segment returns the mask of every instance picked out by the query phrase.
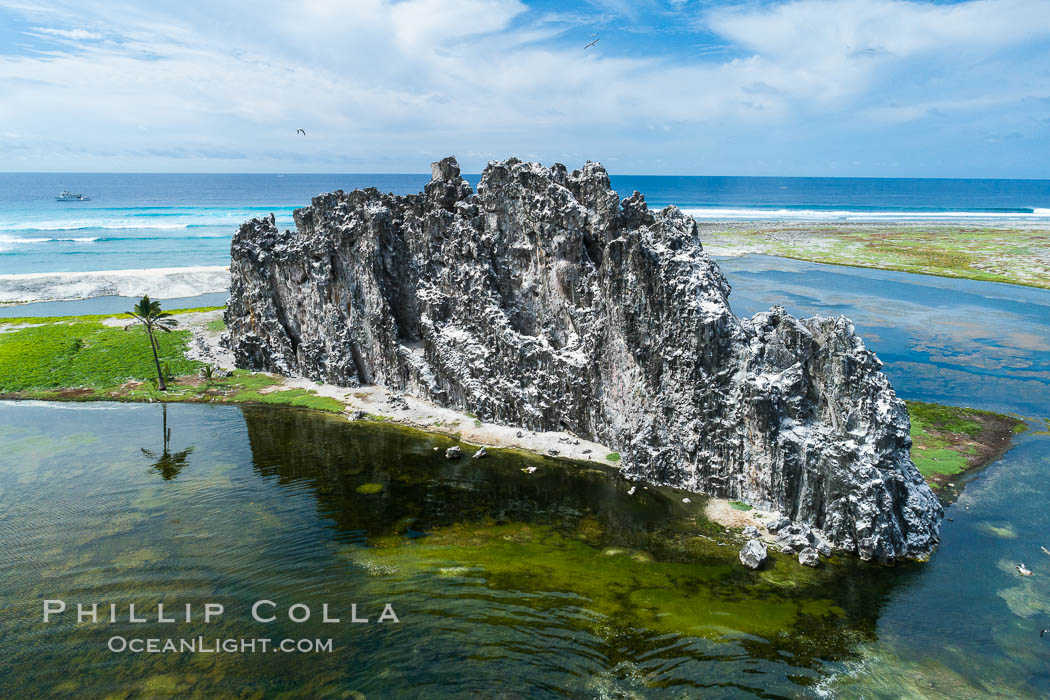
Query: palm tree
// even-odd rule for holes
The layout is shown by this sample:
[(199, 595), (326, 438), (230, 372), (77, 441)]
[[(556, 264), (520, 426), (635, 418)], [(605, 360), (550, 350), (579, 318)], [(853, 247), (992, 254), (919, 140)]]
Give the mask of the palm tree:
[[(134, 317), (145, 329), (149, 338), (158, 378), (158, 389), (166, 392), (167, 387), (158, 356), (158, 347), (155, 335), (155, 331), (171, 332), (170, 327), (176, 325), (176, 322), (169, 313), (162, 312), (160, 302), (152, 301), (147, 295), (142, 298), (128, 314)], [(130, 324), (124, 328), (126, 332), (136, 324)]]

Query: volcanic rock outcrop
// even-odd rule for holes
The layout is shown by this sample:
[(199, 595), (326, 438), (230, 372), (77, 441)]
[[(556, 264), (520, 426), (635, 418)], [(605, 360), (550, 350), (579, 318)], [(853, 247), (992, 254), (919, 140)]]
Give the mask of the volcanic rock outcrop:
[(618, 449), (627, 476), (749, 502), (821, 531), (834, 546), (877, 561), (927, 556), (937, 544), (942, 508), (910, 460), (909, 416), (871, 353), (845, 318), (796, 319), (778, 307), (749, 319), (737, 318), (728, 307), (729, 283), (701, 246), (695, 222), (673, 206), (651, 212), (639, 192), (620, 200), (601, 164), (589, 163), (576, 172), (512, 159), (488, 165), (474, 193), (452, 157), (433, 164), (433, 178), (420, 195), (396, 196), (371, 189), (323, 194), (295, 213), (296, 231), (278, 231), (272, 217), (245, 222), (232, 240), (232, 287), (225, 318), (237, 365), (346, 386), (375, 383), (476, 414), (480, 419), (538, 430), (567, 430)]

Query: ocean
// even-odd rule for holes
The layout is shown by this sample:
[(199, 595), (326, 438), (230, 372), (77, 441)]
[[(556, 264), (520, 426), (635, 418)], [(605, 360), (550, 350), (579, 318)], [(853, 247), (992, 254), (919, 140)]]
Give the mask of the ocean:
[[(318, 193), (372, 186), (395, 193), (419, 192), (429, 179), (427, 174), (357, 174), (285, 175), (263, 174), (110, 174), (0, 173), (0, 274), (14, 274), (144, 269), (227, 265), (230, 237), (242, 221), (273, 212), (281, 226), (291, 226), (293, 209), (306, 205)], [(992, 180), (648, 176), (613, 175), (612, 185), (623, 197), (635, 190), (643, 192), (652, 208), (674, 204), (701, 221), (778, 220), (832, 222), (885, 221), (918, 222), (963, 222), (969, 225), (1050, 226), (1050, 180)], [(64, 189), (91, 197), (85, 202), (57, 202), (55, 196)], [(475, 187), (479, 175), (466, 176)]]

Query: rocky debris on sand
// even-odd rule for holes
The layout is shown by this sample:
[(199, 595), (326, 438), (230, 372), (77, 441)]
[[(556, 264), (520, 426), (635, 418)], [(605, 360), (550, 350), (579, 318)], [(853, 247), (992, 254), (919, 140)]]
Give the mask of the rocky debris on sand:
[(765, 545), (760, 539), (751, 539), (742, 548), (739, 553), (739, 558), (742, 564), (747, 567), (753, 569), (758, 569), (767, 557), (767, 550)]
[(368, 414), (362, 410), (355, 410), (349, 414), (349, 420), (354, 421), (365, 420)]
[(296, 231), (279, 232), (272, 216), (245, 222), (231, 241), (231, 296), (224, 316), (236, 365), (349, 387), (376, 384), (477, 415), (479, 420), (535, 431), (563, 431), (607, 445), (622, 456), (621, 468), (633, 478), (747, 502), (821, 530), (833, 546), (876, 561), (928, 556), (937, 543), (943, 509), (909, 458), (909, 422), (905, 407), (848, 319), (817, 317), (799, 320), (777, 307), (748, 319), (736, 317), (729, 307), (730, 285), (700, 244), (696, 222), (674, 206), (652, 212), (639, 192), (620, 200), (601, 164), (590, 162), (577, 171), (512, 159), (488, 164), (474, 193), (452, 157), (432, 166), (432, 179), (420, 194), (400, 196), (369, 189), (320, 195), (294, 213)]
[(445, 455), (447, 459), (454, 460), (461, 458), (463, 453), (461, 448), (458, 446), (452, 446), (445, 451)]
[(483, 458), (487, 456), (487, 451), (485, 446), (483, 446), (473, 454), (472, 459), (478, 459)]
[(744, 537), (751, 539), (760, 537), (760, 531), (756, 526), (750, 525), (743, 529), (742, 533)]
[(783, 516), (779, 516), (766, 525), (767, 529), (770, 533), (776, 534), (781, 529), (792, 524), (789, 518)]
[(400, 410), (409, 410), (409, 406), (405, 398), (399, 394), (393, 394), (387, 397), (386, 402), (390, 408)]
[(800, 564), (811, 567), (815, 567), (819, 566), (820, 562), (819, 556), (817, 550), (808, 547), (801, 550), (798, 554), (798, 560)]

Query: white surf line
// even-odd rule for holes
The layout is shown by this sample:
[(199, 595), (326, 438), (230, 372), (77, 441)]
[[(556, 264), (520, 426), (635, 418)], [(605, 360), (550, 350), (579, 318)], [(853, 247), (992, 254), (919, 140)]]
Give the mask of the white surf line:
[(0, 275), (0, 303), (8, 304), (47, 301), (66, 301), (105, 296), (135, 297), (147, 294), (155, 298), (178, 298), (225, 291), (231, 286), (229, 268), (220, 266), (206, 267), (195, 267), (16, 274)]

